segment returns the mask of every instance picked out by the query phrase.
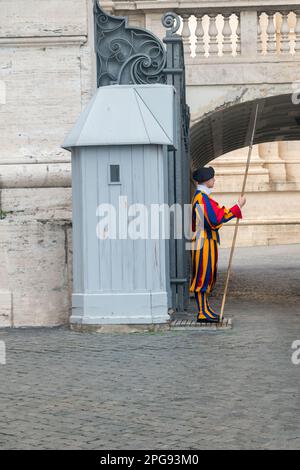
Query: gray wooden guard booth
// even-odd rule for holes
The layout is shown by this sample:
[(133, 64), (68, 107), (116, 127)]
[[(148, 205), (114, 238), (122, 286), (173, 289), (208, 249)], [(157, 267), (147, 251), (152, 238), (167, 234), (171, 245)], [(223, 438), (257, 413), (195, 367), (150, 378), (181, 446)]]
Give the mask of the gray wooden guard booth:
[[(174, 128), (174, 101), (175, 90), (173, 86), (156, 84), (152, 85), (117, 85), (100, 87), (67, 136), (62, 146), (72, 152), (73, 232), (73, 287), (71, 325), (142, 324), (161, 324), (168, 320), (169, 265), (168, 258), (168, 241), (160, 237), (156, 239), (126, 235), (130, 223), (137, 219), (140, 213), (136, 211), (136, 217), (130, 218), (133, 203), (145, 205), (150, 215), (150, 204), (167, 204), (167, 147), (173, 147), (176, 132)], [(124, 210), (128, 210), (128, 220), (124, 221)], [(122, 208), (123, 219), (118, 220)], [(113, 222), (116, 210), (116, 228)], [(114, 230), (117, 236), (113, 240)]]

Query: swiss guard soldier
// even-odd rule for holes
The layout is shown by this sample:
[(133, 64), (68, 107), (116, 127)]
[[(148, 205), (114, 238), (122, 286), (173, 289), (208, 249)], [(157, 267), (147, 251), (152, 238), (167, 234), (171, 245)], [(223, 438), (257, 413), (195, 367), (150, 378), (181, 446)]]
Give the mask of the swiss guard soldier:
[(222, 207), (214, 200), (210, 196), (215, 180), (214, 176), (216, 171), (211, 167), (202, 167), (193, 172), (193, 178), (198, 184), (193, 200), (192, 207), (192, 228), (193, 232), (192, 247), (192, 275), (190, 291), (195, 293), (198, 309), (197, 322), (219, 322), (219, 314), (212, 309), (208, 302), (208, 296), (212, 291), (216, 283), (217, 271), (219, 235), (218, 231), (223, 224), (235, 218), (242, 218), (241, 208), (246, 204), (246, 197), (239, 197), (238, 203), (229, 209)]

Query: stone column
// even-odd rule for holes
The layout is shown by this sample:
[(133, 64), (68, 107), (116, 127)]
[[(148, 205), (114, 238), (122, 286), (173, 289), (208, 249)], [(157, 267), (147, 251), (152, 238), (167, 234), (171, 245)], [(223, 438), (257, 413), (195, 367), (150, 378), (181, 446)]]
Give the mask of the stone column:
[(296, 182), (300, 183), (300, 141), (293, 141), (285, 142), (281, 141), (283, 142), (279, 142), (279, 155), (281, 159), (285, 162), (286, 178), (288, 182)]
[(286, 174), (284, 161), (280, 157), (278, 151), (278, 142), (271, 142), (267, 143), (259, 144), (259, 152), (262, 159), (266, 162), (264, 166), (268, 169), (270, 177), (270, 182), (279, 183), (286, 181)]
[(258, 35), (258, 26), (257, 11), (242, 11), (240, 14), (241, 41), (241, 56), (254, 57), (257, 55)]
[[(224, 192), (233, 191), (239, 193), (242, 187), (248, 153), (248, 146), (228, 153), (218, 158), (213, 163), (214, 168), (215, 166), (217, 172), (216, 191)], [(260, 157), (258, 151), (258, 146), (254, 146), (252, 151), (251, 162), (246, 187), (247, 191), (256, 191), (262, 189), (262, 187), (268, 184), (269, 180), (268, 171), (263, 166), (263, 162)]]

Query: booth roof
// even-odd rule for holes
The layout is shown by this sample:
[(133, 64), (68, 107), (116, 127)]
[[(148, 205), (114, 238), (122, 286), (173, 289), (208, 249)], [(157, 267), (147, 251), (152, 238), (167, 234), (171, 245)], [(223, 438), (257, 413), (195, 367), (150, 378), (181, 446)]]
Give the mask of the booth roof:
[(98, 88), (92, 99), (80, 115), (74, 126), (65, 138), (62, 148), (70, 150), (74, 147), (89, 146), (120, 145), (142, 145), (149, 144), (174, 145), (174, 98), (175, 90), (173, 86), (155, 84), (153, 85), (112, 85)]

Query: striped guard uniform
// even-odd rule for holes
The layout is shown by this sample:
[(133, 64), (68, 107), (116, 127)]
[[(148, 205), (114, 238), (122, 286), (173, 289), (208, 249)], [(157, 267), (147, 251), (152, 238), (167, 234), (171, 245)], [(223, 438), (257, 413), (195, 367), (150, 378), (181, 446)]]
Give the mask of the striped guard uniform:
[(197, 189), (193, 199), (192, 208), (192, 228), (193, 232), (192, 245), (192, 277), (190, 287), (190, 291), (195, 293), (198, 309), (198, 320), (217, 321), (219, 316), (210, 306), (208, 302), (207, 295), (212, 292), (215, 285), (217, 276), (218, 246), (220, 242), (218, 231), (223, 224), (235, 218), (242, 218), (240, 207), (236, 205), (229, 209), (222, 207), (207, 194), (204, 191)]

